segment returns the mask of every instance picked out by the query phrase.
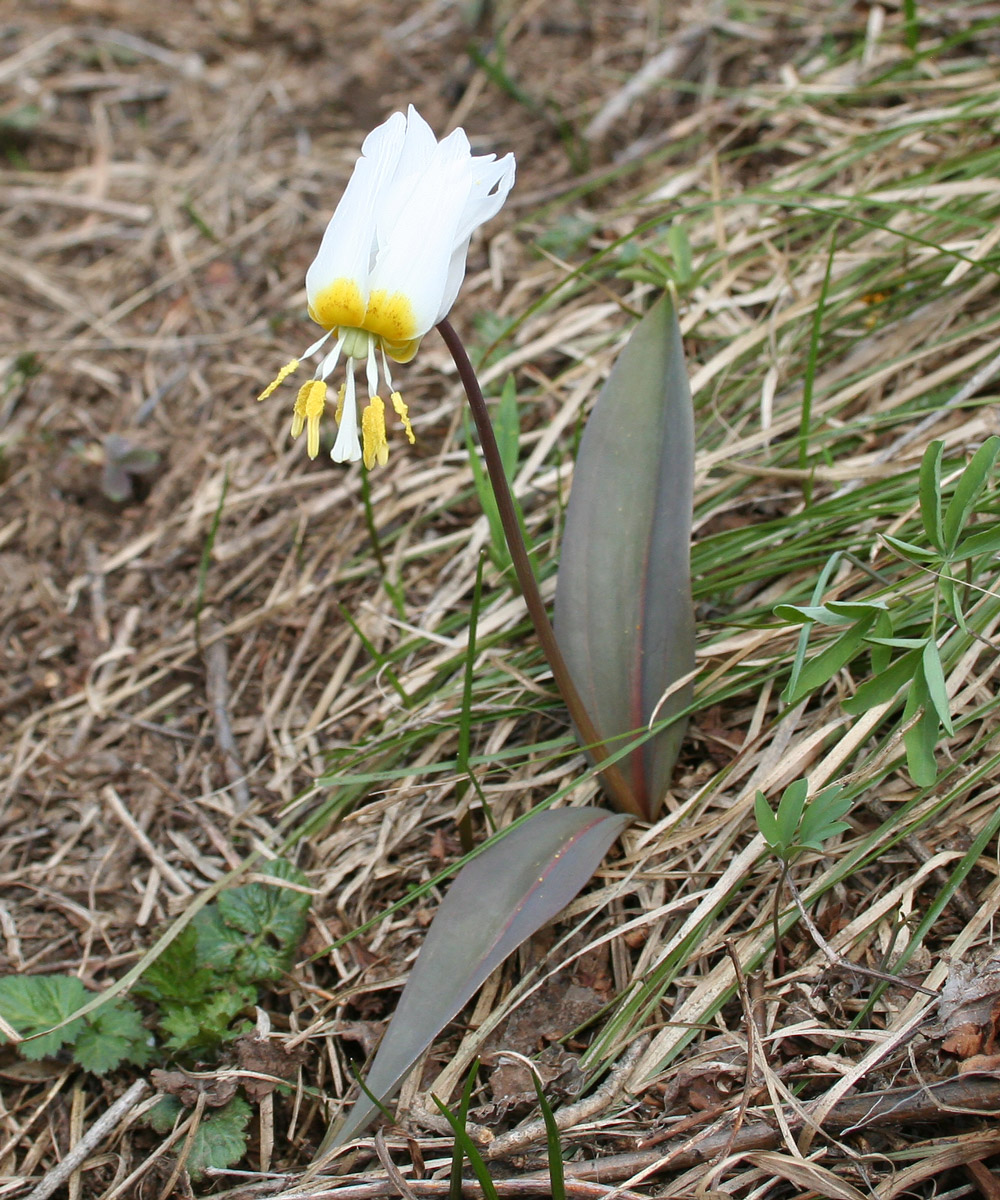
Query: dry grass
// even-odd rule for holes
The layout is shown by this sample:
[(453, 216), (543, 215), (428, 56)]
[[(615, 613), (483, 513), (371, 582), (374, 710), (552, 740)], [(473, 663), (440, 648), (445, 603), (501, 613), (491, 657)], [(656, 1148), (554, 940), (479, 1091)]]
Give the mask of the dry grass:
[[(995, 55), (1000, 35), (996, 5), (917, 6), (932, 57), (909, 69), (899, 8), (787, 3), (661, 13), (655, 4), (501, 4), (484, 11), (436, 0), (403, 15), (382, 5), (199, 2), (151, 22), (143, 5), (85, 0), (19, 14), (3, 33), (0, 196), (0, 439), (1, 924), (6, 971), (74, 974), (99, 991), (134, 967), (165, 926), (257, 852), (295, 856), (315, 889), (310, 931), (293, 977), (264, 1000), (276, 1043), (307, 1050), (293, 1094), (259, 1104), (243, 1177), (201, 1182), (274, 1194), (304, 1167), (350, 1084), (343, 1030), (364, 1043), (388, 1014), (435, 900), (400, 904), (460, 856), (456, 816), (483, 813), (454, 770), (470, 594), (488, 528), (476, 505), (453, 372), (433, 334), (403, 380), (419, 442), (370, 479), (381, 564), (366, 525), (360, 477), (289, 443), (287, 398), (255, 404), (258, 389), (303, 341), (303, 273), (367, 128), (412, 99), (438, 129), (463, 121), (480, 146), (518, 155), (514, 199), (475, 245), (454, 321), (482, 355), (492, 392), (514, 371), (524, 418), (518, 486), (549, 594), (577, 427), (651, 287), (623, 276), (678, 218), (705, 269), (684, 314), (699, 423), (695, 573), (701, 620), (699, 707), (662, 823), (633, 831), (594, 884), (450, 1029), (402, 1100), (411, 1141), (387, 1139), (416, 1194), (444, 1194), (449, 1143), (425, 1108), (428, 1091), (451, 1098), (476, 1055), (565, 1044), (568, 1071), (619, 1064), (595, 1103), (565, 1110), (579, 1196), (588, 1177), (678, 1197), (705, 1185), (741, 1195), (932, 1193), (996, 1195), (986, 1161), (1000, 1140), (975, 1114), (1000, 1094), (948, 1093), (955, 1115), (903, 1106), (906, 1120), (852, 1135), (835, 1105), (844, 1095), (946, 1078), (955, 1066), (928, 1031), (929, 996), (835, 976), (789, 907), (782, 956), (774, 957), (767, 917), (778, 873), (754, 839), (753, 796), (799, 779), (848, 781), (860, 794), (853, 830), (829, 856), (810, 855), (795, 875), (832, 947), (864, 965), (893, 964), (916, 928), (906, 978), (939, 989), (950, 963), (989, 943), (997, 904), (994, 646), (974, 643), (949, 672), (958, 723), (939, 788), (921, 794), (901, 769), (881, 714), (849, 721), (834, 690), (789, 712), (777, 703), (797, 633), (768, 616), (776, 601), (805, 602), (833, 550), (855, 550), (832, 585), (841, 597), (864, 589), (878, 531), (898, 530), (915, 512), (912, 470), (936, 435), (956, 457), (998, 429), (989, 391), (1000, 355)], [(474, 723), (476, 775), (500, 825), (544, 801), (583, 803), (596, 796), (507, 581), (491, 575), (480, 615)], [(6, 1048), (0, 1061), (0, 1195), (44, 1178), (137, 1076), (124, 1068), (101, 1082), (58, 1061), (27, 1065)], [(65, 1184), (71, 1199), (191, 1190), (134, 1103)], [(497, 1077), (474, 1115), (510, 1194), (531, 1194), (545, 1144), (504, 1136), (533, 1107)], [(109, 435), (159, 456), (126, 503), (106, 497)], [(375, 1166), (347, 1189), (351, 1196), (396, 1194)], [(798, 458), (804, 379), (812, 377), (807, 471)], [(809, 331), (829, 267), (823, 340), (812, 354)], [(553, 1065), (554, 1096), (571, 1105), (575, 1089)], [(581, 1036), (568, 1036), (612, 1000), (618, 1005)], [(402, 904), (332, 952), (330, 944)]]

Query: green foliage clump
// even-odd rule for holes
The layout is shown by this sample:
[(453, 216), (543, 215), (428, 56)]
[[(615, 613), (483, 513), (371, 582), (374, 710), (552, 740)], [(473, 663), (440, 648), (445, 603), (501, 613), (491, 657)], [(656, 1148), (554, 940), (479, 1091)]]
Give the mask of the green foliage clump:
[(233, 1026), (240, 1014), (255, 1005), (258, 984), (276, 981), (287, 970), (304, 933), (310, 898), (307, 892), (296, 890), (307, 882), (299, 870), (283, 860), (275, 860), (262, 872), (295, 887), (282, 887), (264, 883), (252, 883), (223, 892), (214, 903), (205, 906), (147, 970), (135, 991), (159, 1008), (159, 1026), (166, 1050), (181, 1058), (198, 1058), (247, 1031), (249, 1021)]
[[(304, 873), (280, 858), (260, 869), (275, 882), (256, 882), (227, 890), (200, 911), (148, 968), (134, 992), (155, 1006), (154, 1019), (145, 1025), (140, 1011), (129, 999), (115, 996), (81, 1018), (72, 1016), (92, 998), (78, 978), (70, 976), (25, 976), (0, 979), (0, 1016), (25, 1040), (17, 1045), (23, 1057), (36, 1060), (67, 1052), (83, 1068), (101, 1076), (126, 1062), (140, 1067), (155, 1057), (162, 1065), (174, 1061), (202, 1065), (216, 1058), (225, 1044), (251, 1029), (245, 1015), (257, 1001), (259, 985), (276, 981), (288, 970), (305, 930), (309, 900)], [(195, 1178), (208, 1167), (228, 1167), (243, 1156), (251, 1108), (238, 1094), (221, 1107), (206, 1109), (189, 1146), (186, 1167)], [(150, 1112), (149, 1121), (160, 1133), (170, 1130), (184, 1107), (175, 1096), (165, 1096)]]
[[(870, 653), (871, 674), (842, 704), (846, 712), (857, 717), (892, 701), (904, 703), (899, 725), (909, 772), (916, 784), (929, 788), (937, 779), (935, 751), (942, 730), (950, 737), (955, 731), (945, 675), (979, 634), (975, 625), (988, 626), (998, 605), (992, 589), (977, 582), (989, 578), (1000, 546), (1000, 523), (974, 524), (991, 477), (1000, 453), (1000, 438), (992, 435), (979, 448), (957, 478), (950, 498), (945, 502), (942, 474), (943, 442), (932, 441), (925, 452), (917, 481), (921, 529), (906, 539), (883, 534), (883, 540), (903, 568), (917, 567), (917, 574), (903, 577), (869, 598), (802, 605), (778, 605), (776, 616), (805, 626), (783, 700), (792, 705), (819, 689), (866, 650)], [(836, 634), (811, 658), (805, 657), (810, 629), (819, 627), (834, 629)], [(837, 555), (824, 574), (828, 578), (839, 559)]]

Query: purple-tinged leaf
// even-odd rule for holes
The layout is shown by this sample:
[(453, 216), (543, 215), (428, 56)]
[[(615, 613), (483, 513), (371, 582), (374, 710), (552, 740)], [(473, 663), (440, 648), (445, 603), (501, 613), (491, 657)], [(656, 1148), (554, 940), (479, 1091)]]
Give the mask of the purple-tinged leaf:
[[(519, 945), (566, 906), (592, 875), (629, 818), (592, 808), (570, 808), (537, 813), (465, 866), (457, 875), (432, 922), (395, 1011), (371, 1065), (365, 1085), (380, 1102), (385, 1100), (448, 1022), (452, 1020), (491, 973)], [(369, 1123), (378, 1110), (371, 1100), (362, 1094), (340, 1127), (330, 1129), (316, 1157), (347, 1142)]]
[[(639, 323), (599, 395), (581, 442), (566, 516), (555, 603), (555, 634), (579, 693), (609, 751), (614, 752), (648, 728), (683, 710), (690, 703), (691, 683), (669, 690), (694, 669), (694, 626), (690, 579), (690, 554), (694, 457), (693, 413), (679, 327), (671, 297), (665, 294)], [(618, 761), (643, 813), (654, 820), (665, 793), (685, 728), (678, 719)]]

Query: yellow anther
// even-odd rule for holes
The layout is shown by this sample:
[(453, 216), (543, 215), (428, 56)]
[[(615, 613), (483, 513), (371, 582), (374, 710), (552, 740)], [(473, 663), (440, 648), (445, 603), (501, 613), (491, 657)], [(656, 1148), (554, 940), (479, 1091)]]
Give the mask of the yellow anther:
[(398, 391), (393, 391), (390, 398), (393, 408), (399, 417), (404, 427), (404, 430), (408, 440), (411, 445), (415, 443), (415, 437), (408, 414), (408, 408), (401, 395)]
[(346, 393), (346, 383), (342, 383), (339, 390), (335, 414), (335, 420), (338, 427), (340, 426), (342, 420)]
[(283, 366), (273, 381), (262, 391), (258, 397), (258, 402), (266, 399), (279, 387), (281, 383), (299, 367), (300, 363), (298, 359), (293, 359), (284, 366)]
[(387, 442), (384, 403), (378, 395), (370, 397), (369, 403), (362, 412), (361, 423), (364, 465), (370, 470), (376, 463), (380, 466), (385, 466), (388, 459), (388, 446)]
[(300, 388), (293, 411), (291, 434), (294, 439), (302, 432), (303, 427), (307, 426), (307, 452), (310, 459), (315, 459), (319, 452), (320, 430), (320, 422), (325, 410), (327, 387), (326, 382), (314, 379), (309, 381)]

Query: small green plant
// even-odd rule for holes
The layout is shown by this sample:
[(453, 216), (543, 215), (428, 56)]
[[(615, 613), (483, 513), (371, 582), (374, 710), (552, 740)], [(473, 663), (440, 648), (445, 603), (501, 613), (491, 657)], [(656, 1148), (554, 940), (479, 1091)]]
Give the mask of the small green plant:
[(624, 278), (651, 284), (657, 288), (664, 289), (674, 286), (680, 295), (687, 295), (698, 281), (704, 268), (695, 269), (692, 246), (684, 225), (675, 220), (668, 227), (664, 236), (665, 254), (646, 246), (638, 250), (634, 261), (627, 261), (632, 255), (627, 255), (619, 274)]
[[(937, 776), (935, 751), (942, 728), (949, 737), (955, 733), (946, 684), (946, 669), (977, 634), (968, 621), (974, 607), (988, 620), (997, 604), (991, 590), (977, 585), (976, 580), (987, 576), (1000, 547), (1000, 523), (970, 527), (1000, 453), (1000, 438), (992, 436), (982, 444), (957, 479), (949, 502), (943, 500), (942, 470), (943, 442), (930, 442), (923, 457), (918, 480), (919, 509), (924, 545), (883, 533), (884, 542), (903, 563), (918, 567), (922, 575), (902, 579), (882, 598), (807, 605), (779, 605), (774, 611), (779, 617), (805, 626), (783, 701), (793, 705), (828, 682), (867, 648), (871, 656), (871, 676), (843, 701), (844, 711), (856, 716), (905, 694), (900, 724), (908, 769), (918, 786), (932, 786)], [(809, 627), (824, 626), (842, 630), (817, 655), (806, 660)]]
[(843, 796), (841, 788), (837, 785), (826, 788), (807, 803), (808, 783), (804, 778), (795, 781), (784, 790), (776, 812), (772, 811), (763, 793), (758, 790), (755, 801), (755, 815), (758, 828), (766, 843), (787, 869), (795, 858), (805, 849), (821, 850), (827, 840), (851, 827), (842, 818), (850, 809), (852, 801)]
[(781, 957), (781, 943), (779, 923), (780, 900), (792, 863), (806, 848), (819, 851), (830, 838), (849, 829), (849, 824), (842, 819), (850, 809), (853, 800), (844, 796), (840, 785), (829, 786), (808, 801), (808, 781), (801, 778), (788, 785), (783, 792), (776, 811), (772, 810), (763, 792), (757, 791), (754, 810), (759, 831), (770, 849), (783, 864), (778, 885), (775, 890), (772, 919), (775, 952)]
[[(289, 969), (305, 928), (310, 898), (303, 873), (280, 858), (259, 869), (274, 882), (254, 882), (222, 892), (214, 902), (207, 904), (152, 963), (133, 991), (152, 1006), (152, 1018), (146, 1021), (131, 999), (114, 997), (89, 1014), (69, 1020), (91, 997), (80, 980), (70, 976), (25, 976), (0, 979), (0, 1015), (22, 1039), (17, 1048), (26, 1059), (42, 1059), (68, 1053), (79, 1066), (100, 1076), (125, 1063), (142, 1066), (153, 1060), (164, 1066), (174, 1063), (203, 1069), (216, 1063), (226, 1045), (253, 1028), (249, 1017), (259, 997), (259, 985), (276, 982)], [(238, 1095), (202, 1114), (188, 1150), (186, 1167), (195, 1177), (208, 1166), (225, 1167), (237, 1161), (245, 1152), (250, 1105)], [(166, 1095), (149, 1113), (149, 1122), (159, 1133), (172, 1129), (184, 1106), (176, 1096)]]
[(137, 994), (157, 1005), (158, 1025), (166, 1051), (185, 1061), (200, 1058), (248, 1031), (251, 1023), (239, 1015), (253, 1009), (259, 984), (278, 980), (289, 966), (303, 933), (310, 900), (301, 871), (283, 860), (276, 860), (263, 869), (271, 878), (295, 885), (291, 888), (256, 882), (222, 892), (216, 901), (206, 906), (153, 963), (135, 988)]

